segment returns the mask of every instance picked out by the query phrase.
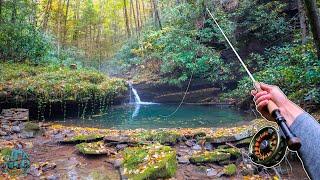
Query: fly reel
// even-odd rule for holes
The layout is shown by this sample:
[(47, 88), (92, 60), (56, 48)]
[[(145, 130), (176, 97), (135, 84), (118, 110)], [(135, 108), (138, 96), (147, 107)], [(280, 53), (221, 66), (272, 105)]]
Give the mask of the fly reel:
[(251, 160), (255, 163), (259, 165), (261, 165), (265, 167), (271, 167), (276, 165), (281, 162), (286, 152), (287, 144), (285, 140), (285, 138), (280, 135), (278, 130), (273, 127), (265, 127), (261, 129), (254, 135), (254, 136), (249, 146), (249, 152)]

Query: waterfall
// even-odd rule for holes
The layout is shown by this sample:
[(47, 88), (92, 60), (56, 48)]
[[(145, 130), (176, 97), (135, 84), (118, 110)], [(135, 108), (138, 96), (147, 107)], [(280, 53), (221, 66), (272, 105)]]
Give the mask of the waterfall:
[(133, 103), (131, 100), (132, 99), (131, 96), (131, 92), (132, 90), (132, 93), (134, 97), (135, 102), (134, 103), (135, 104), (142, 105), (140, 104), (145, 105), (157, 104), (158, 103), (146, 102), (141, 101), (141, 100), (137, 91), (133, 86), (131, 82), (128, 82), (130, 89), (131, 90), (130, 92), (130, 103)]
[(135, 88), (131, 87), (134, 97), (135, 101), (136, 104), (140, 104), (141, 102), (141, 100)]

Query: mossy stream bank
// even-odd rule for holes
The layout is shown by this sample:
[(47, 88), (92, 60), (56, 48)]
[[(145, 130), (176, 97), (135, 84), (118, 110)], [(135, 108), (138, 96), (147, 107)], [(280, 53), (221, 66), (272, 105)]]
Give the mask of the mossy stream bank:
[(0, 81), (0, 109), (23, 107), (29, 109), (32, 118), (42, 120), (58, 114), (64, 117), (71, 115), (74, 117), (78, 116), (80, 117), (86, 114), (101, 112), (109, 106), (116, 103), (125, 97), (127, 93), (127, 84), (124, 80), (116, 78), (111, 78), (95, 70), (89, 69), (78, 69), (70, 67), (63, 67), (56, 65), (34, 65), (26, 63), (21, 64), (17, 63), (0, 63), (0, 70), (1, 74)]
[[(1, 148), (21, 148), (30, 155), (31, 167), (27, 175), (19, 178), (24, 179), (46, 178), (53, 179), (84, 179), (88, 178), (95, 179), (154, 179), (158, 178), (183, 179), (248, 178), (246, 179), (272, 178), (276, 175), (273, 169), (263, 169), (254, 165), (246, 155), (248, 144), (252, 135), (261, 127), (270, 123), (263, 120), (254, 120), (250, 124), (228, 128), (197, 128), (145, 130), (141, 129), (129, 130), (102, 129), (67, 126), (56, 124), (37, 123), (31, 125), (40, 127), (29, 131), (39, 131), (40, 133), (32, 137), (24, 137), (19, 133), (11, 133), (10, 139), (0, 138)], [(282, 178), (297, 177), (301, 179), (305, 177), (301, 164), (294, 155), (289, 154), (288, 158), (293, 169), (291, 170), (285, 161), (276, 169)], [(10, 175), (10, 169), (8, 174), (3, 174), (4, 177)], [(2, 152), (1, 157), (6, 156)]]

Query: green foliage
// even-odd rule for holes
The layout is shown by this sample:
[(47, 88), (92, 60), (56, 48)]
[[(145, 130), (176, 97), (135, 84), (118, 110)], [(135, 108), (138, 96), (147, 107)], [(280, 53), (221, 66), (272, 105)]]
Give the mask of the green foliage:
[(279, 1), (273, 1), (262, 3), (256, 0), (252, 1), (253, 0), (245, 0), (240, 3), (240, 5), (232, 15), (233, 17), (237, 19), (237, 27), (238, 31), (241, 31), (241, 35), (239, 37), (238, 41), (245, 45), (249, 41), (253, 39), (264, 40), (262, 41), (272, 42), (281, 39), (283, 40), (285, 36), (290, 35), (289, 23), (286, 16), (283, 12), (287, 5)]
[[(281, 46), (283, 47), (275, 47), (267, 50), (265, 55), (261, 56), (263, 61), (267, 62), (264, 68), (258, 72), (254, 73), (254, 77), (259, 81), (279, 86), (289, 98), (301, 102), (305, 100), (310, 100), (319, 104), (320, 100), (320, 92), (319, 88), (320, 76), (320, 65), (316, 55), (315, 49), (313, 48), (311, 42), (305, 45), (301, 45), (296, 43), (296, 44)], [(251, 89), (253, 88), (252, 83), (249, 78), (245, 78), (239, 82), (238, 88), (230, 93), (222, 95), (225, 98), (236, 97), (239, 99), (243, 99), (247, 98)]]
[(50, 38), (36, 28), (34, 22), (30, 22), (30, 18), (37, 16), (33, 12), (32, 7), (32, 3), (28, 1), (19, 1), (15, 2), (11, 1), (6, 1), (2, 3), (2, 10), (0, 20), (1, 24), (0, 29), (0, 60), (7, 60), (22, 61), (29, 60), (38, 63), (47, 55), (52, 46)]
[(78, 101), (83, 101), (87, 98), (91, 99), (101, 97), (109, 97), (110, 101), (116, 96), (122, 94), (127, 90), (126, 83), (122, 80), (108, 77), (96, 71), (87, 69), (73, 70), (65, 67), (53, 66), (35, 66), (26, 64), (8, 63), (1, 63), (0, 71), (1, 71), (3, 75), (0, 79), (0, 91), (3, 91), (11, 97), (19, 97), (24, 100), (33, 99), (44, 102), (67, 101), (65, 100)]
[[(214, 84), (221, 85), (229, 83), (233, 83), (240, 79), (243, 72), (236, 59), (223, 59), (220, 53), (229, 47), (216, 25), (206, 12), (203, 1), (189, 1), (168, 7), (163, 10), (163, 29), (151, 29), (145, 30), (140, 38), (125, 45), (117, 54), (114, 60), (126, 70), (147, 66), (150, 63), (161, 62), (152, 69), (146, 70), (157, 75), (162, 82), (179, 85), (187, 80), (192, 74), (194, 78), (208, 79)], [(285, 34), (290, 34), (288, 19), (283, 12), (284, 5), (278, 1), (274, 1), (266, 3), (246, 0), (240, 2), (239, 6), (236, 10), (225, 12), (219, 4), (209, 5), (214, 16), (233, 44), (241, 48), (248, 42), (255, 41), (266, 43), (270, 43), (280, 38), (284, 41), (289, 38), (283, 38)], [(256, 57), (260, 55), (256, 55), (250, 59), (249, 65), (255, 71), (259, 70), (265, 63)], [(146, 71), (139, 71), (138, 72), (143, 73)]]

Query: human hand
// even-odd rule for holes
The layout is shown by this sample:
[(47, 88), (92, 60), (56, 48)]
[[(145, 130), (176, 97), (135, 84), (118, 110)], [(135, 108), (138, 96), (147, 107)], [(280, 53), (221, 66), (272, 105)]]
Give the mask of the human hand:
[(274, 121), (269, 112), (267, 107), (269, 102), (269, 101), (273, 101), (278, 107), (280, 111), (280, 112), (284, 117), (286, 120), (288, 125), (290, 126), (298, 115), (304, 112), (303, 111), (299, 106), (298, 106), (289, 100), (285, 94), (281, 91), (279, 87), (262, 83), (260, 83), (261, 92), (257, 92), (256, 90), (252, 90), (251, 93), (254, 97), (254, 99), (257, 109), (261, 114), (262, 116), (268, 120)]

